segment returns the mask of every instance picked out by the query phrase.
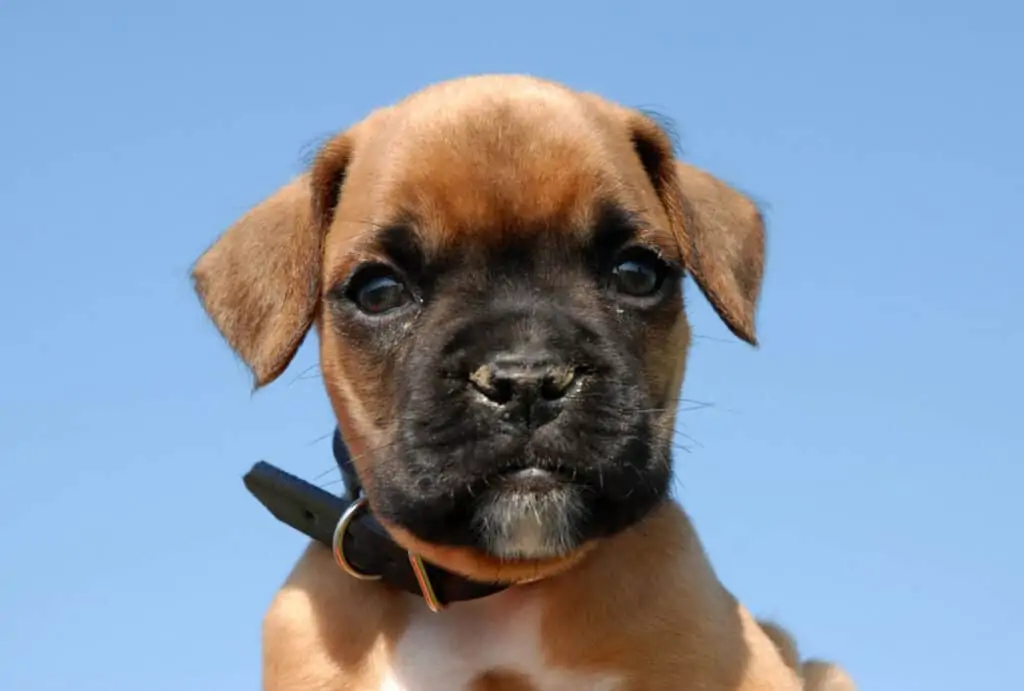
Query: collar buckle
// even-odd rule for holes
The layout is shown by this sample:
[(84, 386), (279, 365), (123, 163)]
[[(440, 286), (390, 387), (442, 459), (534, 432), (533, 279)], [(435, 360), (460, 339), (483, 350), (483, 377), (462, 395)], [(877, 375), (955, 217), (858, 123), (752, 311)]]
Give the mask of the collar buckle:
[[(332, 551), (337, 565), (348, 575), (358, 580), (367, 581), (377, 581), (383, 577), (379, 574), (372, 574), (360, 572), (348, 560), (344, 552), (344, 538), (352, 522), (360, 512), (368, 510), (368, 500), (364, 497), (359, 497), (346, 508), (339, 519), (333, 533), (332, 542)], [(425, 603), (432, 612), (437, 613), (445, 609), (444, 605), (437, 596), (423, 560), (420, 556), (411, 552), (407, 552), (409, 561)]]
[(350, 576), (358, 580), (369, 581), (374, 581), (382, 579), (381, 574), (368, 574), (360, 572), (351, 565), (344, 553), (344, 538), (352, 521), (356, 518), (359, 512), (366, 509), (368, 502), (365, 497), (360, 497), (350, 504), (341, 515), (333, 532), (332, 549), (335, 561), (342, 570)]

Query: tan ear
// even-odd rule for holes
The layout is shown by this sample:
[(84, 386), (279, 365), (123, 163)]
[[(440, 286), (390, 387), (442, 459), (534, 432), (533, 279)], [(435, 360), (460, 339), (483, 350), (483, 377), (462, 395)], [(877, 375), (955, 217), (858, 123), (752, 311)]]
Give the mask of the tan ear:
[(199, 258), (192, 270), (194, 287), (207, 313), (230, 346), (250, 368), (258, 388), (274, 380), (289, 364), (314, 321), (319, 300), (322, 253), (322, 225), (315, 219), (309, 174), (294, 179), (241, 217)]
[(685, 267), (721, 319), (736, 336), (753, 345), (757, 344), (755, 320), (764, 271), (765, 245), (765, 229), (762, 215), (752, 200), (704, 171), (675, 159), (669, 138), (655, 123), (642, 116), (633, 121), (634, 145), (665, 206), (682, 250)]
[(707, 173), (685, 163), (676, 162), (676, 172), (683, 212), (681, 237), (689, 245), (685, 253), (688, 270), (717, 313), (736, 336), (753, 345), (757, 344), (755, 320), (764, 271), (765, 245), (765, 232), (762, 214), (752, 200)]

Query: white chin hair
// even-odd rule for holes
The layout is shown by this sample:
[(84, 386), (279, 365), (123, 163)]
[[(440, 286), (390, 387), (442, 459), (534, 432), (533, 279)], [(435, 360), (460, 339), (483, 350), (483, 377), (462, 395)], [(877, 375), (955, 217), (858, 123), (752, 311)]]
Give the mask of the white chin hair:
[(476, 519), (478, 531), (485, 541), (488, 552), (498, 558), (512, 560), (552, 558), (566, 555), (578, 546), (577, 523), (585, 510), (574, 491), (562, 488), (542, 492), (520, 491), (499, 491), (478, 509)]

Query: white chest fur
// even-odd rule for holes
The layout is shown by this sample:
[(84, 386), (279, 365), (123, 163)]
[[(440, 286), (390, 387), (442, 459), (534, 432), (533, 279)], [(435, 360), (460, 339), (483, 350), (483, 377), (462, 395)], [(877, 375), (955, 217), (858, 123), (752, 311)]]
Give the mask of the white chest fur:
[(521, 678), (537, 691), (614, 691), (620, 687), (618, 676), (588, 673), (556, 667), (547, 660), (541, 637), (541, 610), (539, 602), (510, 593), (503, 593), (483, 600), (457, 604), (436, 615), (418, 604), (407, 626), (388, 658), (380, 691), (470, 691), (473, 683), (489, 672), (511, 673)]

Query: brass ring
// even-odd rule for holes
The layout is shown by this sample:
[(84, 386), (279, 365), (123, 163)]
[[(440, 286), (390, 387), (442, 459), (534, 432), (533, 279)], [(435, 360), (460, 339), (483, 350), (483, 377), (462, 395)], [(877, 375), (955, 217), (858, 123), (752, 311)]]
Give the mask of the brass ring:
[(350, 524), (360, 510), (366, 509), (368, 503), (366, 498), (362, 497), (353, 502), (342, 514), (335, 528), (332, 541), (334, 558), (339, 567), (349, 575), (359, 580), (372, 581), (381, 579), (381, 575), (361, 573), (350, 564), (344, 554), (343, 540)]

